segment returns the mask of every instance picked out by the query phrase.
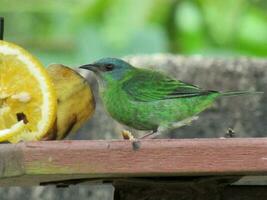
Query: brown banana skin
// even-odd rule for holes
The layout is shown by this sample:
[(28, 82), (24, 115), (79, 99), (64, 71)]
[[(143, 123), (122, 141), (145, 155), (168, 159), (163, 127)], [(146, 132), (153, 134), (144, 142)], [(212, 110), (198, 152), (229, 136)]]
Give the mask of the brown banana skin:
[(63, 139), (71, 133), (76, 131), (94, 114), (95, 108), (95, 99), (91, 88), (85, 79), (81, 75), (71, 68), (60, 64), (53, 64), (48, 66), (47, 70), (53, 82), (56, 89), (57, 95), (57, 114), (55, 122), (53, 126), (47, 134), (42, 140), (59, 140)]

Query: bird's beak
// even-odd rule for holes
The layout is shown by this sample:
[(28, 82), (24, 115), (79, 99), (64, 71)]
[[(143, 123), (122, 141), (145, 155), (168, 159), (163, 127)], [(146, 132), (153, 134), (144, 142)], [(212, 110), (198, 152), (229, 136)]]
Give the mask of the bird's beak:
[(79, 66), (79, 68), (84, 69), (86, 69), (94, 72), (97, 71), (98, 66), (95, 64), (87, 64), (85, 65)]

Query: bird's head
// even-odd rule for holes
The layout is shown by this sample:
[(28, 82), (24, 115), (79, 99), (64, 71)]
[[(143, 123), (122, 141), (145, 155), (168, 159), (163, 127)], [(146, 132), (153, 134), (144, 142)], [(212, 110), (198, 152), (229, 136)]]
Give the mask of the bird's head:
[(88, 64), (80, 66), (79, 68), (86, 69), (92, 71), (100, 78), (104, 80), (119, 80), (129, 71), (134, 69), (134, 67), (128, 63), (120, 59), (114, 58), (103, 58), (91, 64)]

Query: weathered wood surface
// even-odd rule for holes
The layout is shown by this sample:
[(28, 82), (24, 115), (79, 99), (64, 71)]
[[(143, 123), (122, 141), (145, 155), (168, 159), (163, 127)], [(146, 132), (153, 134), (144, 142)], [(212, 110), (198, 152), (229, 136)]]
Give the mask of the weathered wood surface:
[(42, 142), (20, 143), (15, 145), (9, 144), (0, 144), (0, 185), (36, 185), (53, 181), (70, 180), (93, 180), (110, 180), (127, 177), (155, 177), (204, 176), (233, 175), (237, 176), (250, 175), (262, 175), (267, 174), (267, 138), (255, 138), (237, 139), (193, 139), (165, 140), (161, 139), (147, 140), (142, 140), (138, 142), (139, 149), (133, 149), (132, 142), (120, 140), (106, 141), (56, 141)]

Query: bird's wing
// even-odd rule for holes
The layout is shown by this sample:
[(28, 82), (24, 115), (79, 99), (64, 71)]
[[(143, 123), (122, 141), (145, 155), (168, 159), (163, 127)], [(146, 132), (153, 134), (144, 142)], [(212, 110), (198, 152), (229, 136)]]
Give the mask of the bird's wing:
[(122, 88), (133, 100), (145, 102), (170, 99), (179, 98), (192, 97), (210, 94), (217, 91), (211, 91), (203, 90), (196, 86), (177, 80), (175, 80), (161, 73), (149, 70), (142, 70), (138, 69), (138, 71), (128, 79), (122, 83)]

